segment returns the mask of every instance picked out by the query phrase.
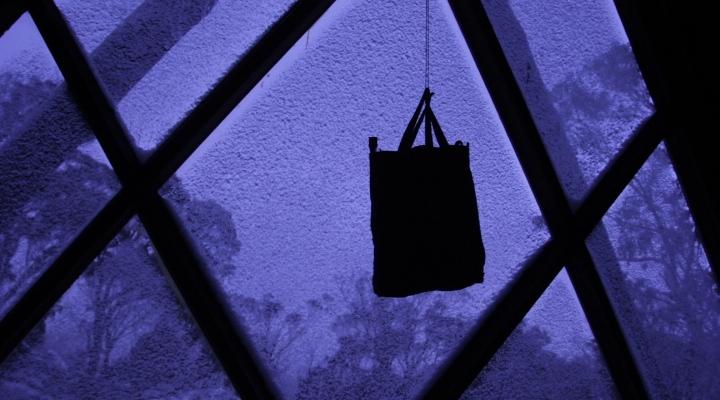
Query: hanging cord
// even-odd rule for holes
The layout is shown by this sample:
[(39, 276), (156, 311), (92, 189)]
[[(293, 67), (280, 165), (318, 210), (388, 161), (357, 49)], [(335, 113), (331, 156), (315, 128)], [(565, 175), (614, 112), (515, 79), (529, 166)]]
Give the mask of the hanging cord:
[(430, 0), (426, 0), (426, 22), (425, 26), (426, 30), (425, 35), (425, 50), (426, 54), (425, 67), (425, 78), (426, 88), (429, 88), (430, 84)]

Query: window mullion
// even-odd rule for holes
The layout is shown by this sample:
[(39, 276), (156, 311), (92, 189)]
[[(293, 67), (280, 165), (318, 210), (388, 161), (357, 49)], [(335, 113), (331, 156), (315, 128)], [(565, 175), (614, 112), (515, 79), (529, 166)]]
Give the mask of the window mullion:
[[(643, 383), (628, 347), (614, 311), (611, 306), (591, 258), (581, 256), (589, 252), (582, 238), (572, 238), (575, 234), (573, 214), (525, 101), (492, 27), (481, 3), (457, 0), (450, 2), (459, 25), (511, 141), (553, 238), (562, 242), (574, 240), (580, 256), (566, 259), (569, 272), (590, 325), (598, 341), (612, 375), (623, 397), (647, 397)], [(522, 316), (512, 316), (519, 323)]]
[(87, 268), (90, 264), (106, 247), (128, 222), (135, 212), (131, 197), (125, 189), (121, 189), (83, 230), (77, 237), (27, 291), (0, 322), (0, 363), (2, 363), (25, 337), (42, 319), (47, 313)]
[(160, 257), (163, 267), (209, 343), (241, 398), (271, 399), (275, 397), (268, 381), (248, 349), (249, 340), (236, 330), (225, 309), (216, 296), (210, 280), (203, 271), (200, 261), (192, 250), (187, 239), (180, 233), (182, 228), (178, 224), (169, 208), (157, 193), (147, 197), (139, 207), (138, 214)]
[(602, 218), (661, 142), (669, 130), (668, 121), (659, 114), (655, 113), (641, 125), (620, 154), (612, 161), (577, 210), (574, 219), (575, 227), (573, 231), (577, 236), (586, 238)]
[(25, 1), (19, 0), (8, 0), (0, 4), (0, 37), (21, 17), (23, 13), (27, 11), (27, 6)]
[(30, 13), (65, 79), (69, 89), (89, 123), (113, 168), (124, 187), (131, 188), (140, 185), (140, 163), (128, 139), (128, 135), (122, 124), (118, 119), (116, 111), (103, 90), (92, 68), (59, 10), (51, 0), (39, 0), (34, 2), (30, 8)]
[(503, 344), (562, 269), (565, 255), (570, 249), (570, 243), (552, 239), (536, 252), (497, 299), (466, 340), (451, 357), (444, 367), (426, 389), (423, 395), (423, 399), (454, 399), (460, 397)]
[[(78, 102), (90, 121), (96, 136), (127, 192), (141, 205), (138, 213), (161, 257), (174, 286), (187, 305), (240, 395), (246, 398), (272, 398), (264, 378), (255, 364), (244, 342), (235, 332), (231, 322), (214, 294), (208, 281), (201, 272), (201, 266), (180, 233), (169, 212), (156, 193), (145, 187), (143, 177), (148, 175), (141, 168), (140, 163), (114, 110), (58, 9), (51, 0), (44, 0), (31, 8), (31, 13), (56, 60)], [(64, 274), (64, 278), (75, 277), (85, 269), (79, 264), (73, 274)], [(93, 259), (85, 257), (86, 267)], [(54, 304), (45, 299), (49, 306)]]
[[(93, 72), (61, 14), (53, 2), (48, 0), (29, 2), (29, 11), (38, 29), (63, 75), (81, 110), (85, 115), (121, 181), (125, 185), (72, 242), (23, 296), (0, 323), (0, 361), (5, 359), (58, 300), (117, 234), (133, 215), (135, 197), (127, 187), (127, 182), (136, 182), (140, 167), (121, 124), (117, 121), (115, 111), (104, 94)], [(17, 5), (22, 2), (12, 2)]]
[(160, 187), (256, 84), (331, 5), (331, 0), (306, 0), (298, 2), (265, 35), (179, 126), (146, 166), (141, 167), (123, 126), (59, 11), (51, 0), (42, 0), (33, 4), (31, 13), (72, 91), (85, 114), (124, 187), (61, 255), (2, 322), (4, 335), (0, 336), (0, 360), (4, 359), (20, 342), (112, 239), (135, 212), (137, 203), (142, 205), (138, 212), (176, 287), (212, 346), (238, 392), (245, 398), (273, 398), (267, 383), (216, 297), (196, 258), (174, 222), (171, 213), (155, 192)]

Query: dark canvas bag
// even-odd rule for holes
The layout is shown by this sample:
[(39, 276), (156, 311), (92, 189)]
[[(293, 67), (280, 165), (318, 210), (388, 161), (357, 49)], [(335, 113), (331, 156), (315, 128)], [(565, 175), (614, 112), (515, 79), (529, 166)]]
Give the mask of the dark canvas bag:
[[(398, 151), (377, 151), (377, 138), (370, 137), (370, 174), (371, 224), (374, 246), (374, 262), (373, 289), (378, 296), (391, 297), (402, 297), (433, 290), (458, 290), (483, 281), (485, 253), (481, 237), (474, 185), (469, 165), (469, 146), (458, 142), (454, 145), (449, 145), (430, 107), (431, 94), (427, 88), (403, 136)], [(425, 145), (412, 147), (423, 119), (425, 122)], [(432, 132), (434, 131), (439, 147), (433, 147)]]

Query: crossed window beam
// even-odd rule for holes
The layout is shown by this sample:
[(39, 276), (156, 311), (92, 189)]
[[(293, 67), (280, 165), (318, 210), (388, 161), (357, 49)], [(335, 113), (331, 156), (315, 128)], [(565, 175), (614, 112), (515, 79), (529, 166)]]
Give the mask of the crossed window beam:
[[(0, 29), (6, 30), (25, 10), (29, 10), (69, 87), (112, 165), (123, 187), (53, 263), (0, 323), (0, 362), (4, 360), (133, 216), (139, 216), (179, 294), (190, 310), (239, 394), (244, 398), (273, 398), (279, 393), (245, 345), (250, 342), (237, 330), (202, 269), (199, 261), (173, 214), (157, 192), (179, 167), (256, 84), (331, 5), (333, 0), (299, 0), (258, 42), (174, 130), (145, 163), (139, 161), (129, 141), (128, 136), (60, 12), (51, 0), (10, 1), (1, 8)], [(425, 398), (457, 398), (463, 393), (516, 327), (561, 269), (565, 265), (616, 385), (623, 398), (647, 398), (643, 383), (584, 241), (623, 190), (662, 140), (671, 136), (674, 125), (665, 114), (657, 112), (647, 120), (611, 164), (574, 214), (571, 210), (523, 97), (480, 1), (450, 0), (452, 9), (511, 141), (551, 233), (551, 240), (540, 248), (502, 293), (471, 334), (425, 391)], [(625, 11), (636, 3), (631, 0), (616, 0), (624, 23), (631, 26), (629, 34), (634, 50), (638, 41), (644, 50), (650, 47), (637, 38), (645, 33), (637, 25), (638, 14)], [(718, 236), (716, 224), (702, 234), (704, 239)], [(696, 201), (702, 213), (712, 214), (713, 208)]]
[[(647, 398), (647, 393), (584, 241), (594, 227), (604, 232), (600, 220), (657, 146), (664, 139), (686, 194), (709, 260), (717, 281), (720, 267), (718, 257), (720, 230), (717, 205), (710, 189), (718, 171), (697, 162), (698, 146), (709, 142), (710, 151), (717, 148), (712, 141), (704, 140), (714, 126), (691, 108), (697, 103), (687, 84), (688, 71), (682, 63), (681, 53), (667, 28), (668, 16), (658, 11), (663, 6), (644, 0), (615, 0), (616, 7), (635, 52), (640, 54), (638, 62), (658, 111), (642, 125), (623, 151), (615, 159), (575, 213), (571, 212), (536, 128), (481, 2), (465, 0), (449, 0), (455, 16), (511, 141), (551, 233), (552, 238), (517, 276), (469, 338), (426, 392), (426, 398), (459, 397), (500, 347), (551, 282), (564, 264), (613, 378), (623, 398)], [(684, 135), (693, 135), (696, 141), (693, 149)]]
[(467, 343), (427, 392), (427, 398), (435, 398), (441, 393), (453, 393), (457, 396), (461, 395), (517, 326), (560, 271), (565, 266), (591, 328), (622, 398), (647, 398), (647, 394), (617, 318), (605, 291), (585, 241), (592, 229), (597, 229), (600, 234), (607, 235), (600, 221), (602, 217), (660, 142), (663, 134), (657, 113), (644, 123), (620, 157), (615, 160), (581, 206), (577, 213), (573, 213), (525, 100), (481, 2), (477, 1), (451, 0), (450, 5), (518, 158), (551, 234), (551, 241), (541, 249), (520, 273)]
[(136, 213), (145, 227), (175, 288), (198, 324), (239, 395), (244, 399), (277, 397), (277, 391), (246, 345), (249, 341), (235, 327), (225, 307), (215, 295), (211, 283), (173, 214), (157, 192), (170, 177), (245, 96), (270, 70), (290, 48), (332, 4), (333, 0), (299, 0), (263, 36), (200, 103), (175, 129), (144, 164), (140, 163), (128, 139), (127, 133), (62, 15), (52, 0), (23, 1), (23, 11), (29, 11), (65, 79), (70, 90), (108, 158), (122, 185), (120, 190), (15, 305), (0, 323), (0, 363), (6, 358)]

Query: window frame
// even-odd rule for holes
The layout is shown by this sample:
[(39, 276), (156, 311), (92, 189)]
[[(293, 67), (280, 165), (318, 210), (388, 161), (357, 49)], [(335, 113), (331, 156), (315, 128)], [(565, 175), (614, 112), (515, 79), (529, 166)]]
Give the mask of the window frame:
[[(423, 392), (423, 398), (459, 398), (514, 330), (565, 265), (617, 389), (623, 398), (648, 398), (647, 391), (587, 247), (585, 240), (656, 148), (664, 139), (717, 281), (720, 271), (720, 161), (710, 155), (719, 153), (718, 139), (707, 133), (717, 132), (718, 123), (710, 114), (716, 104), (698, 86), (711, 76), (696, 64), (705, 49), (713, 47), (686, 46), (691, 40), (707, 43), (702, 34), (712, 36), (719, 28), (703, 27), (687, 32), (701, 6), (678, 6), (667, 0), (614, 0), (657, 112), (640, 126), (619, 154), (615, 157), (574, 213), (571, 209), (539, 133), (480, 0), (449, 0), (450, 6), (496, 108), (550, 231), (551, 239), (533, 255)], [(89, 123), (123, 187), (50, 266), (0, 322), (0, 363), (6, 358), (134, 215), (138, 215), (153, 243), (165, 268), (241, 398), (279, 398), (279, 392), (263, 367), (255, 358), (248, 339), (235, 329), (227, 307), (217, 296), (177, 218), (157, 191), (239, 103), (335, 1), (331, 0), (299, 0), (280, 18), (180, 124), (144, 163), (139, 160), (126, 132), (71, 29), (52, 0), (12, 0), (0, 5), (0, 32), (5, 32), (24, 12), (29, 11), (65, 79), (69, 89)], [(679, 10), (685, 18), (671, 18)]]

